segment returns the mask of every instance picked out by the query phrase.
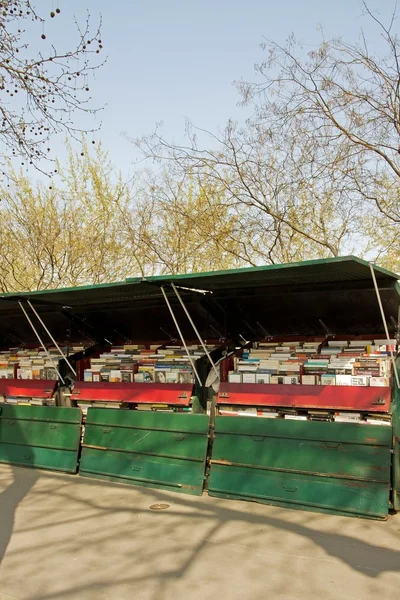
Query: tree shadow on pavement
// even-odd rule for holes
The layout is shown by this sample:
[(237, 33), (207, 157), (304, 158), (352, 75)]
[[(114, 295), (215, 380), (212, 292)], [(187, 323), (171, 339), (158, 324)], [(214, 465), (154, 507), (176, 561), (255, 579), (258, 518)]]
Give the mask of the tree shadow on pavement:
[[(372, 524), (371, 531), (377, 533), (386, 523), (355, 520), (344, 517), (324, 517), (311, 513), (273, 508), (246, 502), (232, 502), (208, 497), (198, 498), (132, 486), (108, 483), (79, 477), (57, 475), (50, 492), (48, 488), (54, 475), (46, 474), (47, 488), (43, 490), (37, 485), (30, 495), (34, 518), (16, 532), (21, 536), (31, 536), (42, 541), (34, 549), (41, 564), (48, 564), (55, 550), (53, 543), (46, 540), (51, 528), (59, 528), (62, 547), (68, 557), (82, 557), (90, 566), (89, 570), (98, 569), (96, 578), (68, 579), (59, 591), (50, 587), (48, 593), (42, 591), (29, 599), (40, 600), (91, 598), (106, 588), (111, 599), (117, 587), (151, 587), (155, 592), (148, 596), (157, 600), (172, 597), (174, 588), (203, 560), (206, 552), (224, 554), (229, 547), (244, 557), (250, 552), (260, 553), (260, 561), (278, 557), (278, 563), (289, 565), (293, 559), (306, 560), (307, 564), (338, 561), (372, 581), (385, 572), (400, 572), (400, 544), (393, 541), (394, 548), (362, 539), (360, 523)], [(27, 478), (25, 489), (17, 486), (9, 493), (9, 507), (16, 506), (24, 491), (33, 486), (35, 473), (18, 468)], [(70, 507), (51, 521), (41, 513), (40, 507), (46, 510), (46, 498), (50, 493), (59, 506)], [(35, 577), (34, 568), (29, 570), (29, 558), (32, 546), (17, 550), (26, 571), (25, 577)], [(156, 495), (157, 501), (171, 504), (171, 511), (150, 515), (149, 506)], [(325, 530), (332, 527), (332, 519), (338, 519), (339, 528), (349, 524), (349, 532), (356, 531), (359, 537), (339, 531)], [(103, 552), (109, 552), (110, 561), (115, 561), (112, 578), (106, 567), (102, 569)], [(323, 552), (315, 554), (307, 542), (319, 547)], [(113, 491), (117, 491), (121, 490), (121, 500), (115, 498)], [(281, 548), (278, 541), (281, 537), (286, 540)], [(143, 518), (141, 529), (135, 526)], [(88, 559), (87, 552), (93, 553), (93, 559)], [(214, 577), (212, 571), (206, 577)], [(284, 533), (293, 534), (288, 538)]]
[[(0, 536), (0, 566), (4, 557), (14, 529), (15, 515), (17, 508), (23, 499), (33, 487), (39, 477), (38, 473), (30, 469), (16, 469), (10, 466), (10, 474), (11, 482), (7, 486), (0, 494), (0, 513), (1, 517)], [(7, 480), (10, 478), (7, 475)]]

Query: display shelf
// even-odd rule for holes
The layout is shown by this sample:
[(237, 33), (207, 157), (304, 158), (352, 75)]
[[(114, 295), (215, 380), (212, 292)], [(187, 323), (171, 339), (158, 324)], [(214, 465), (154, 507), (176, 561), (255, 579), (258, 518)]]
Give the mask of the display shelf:
[(71, 396), (71, 400), (75, 401), (106, 402), (118, 402), (138, 404), (159, 404), (183, 406), (189, 406), (191, 398), (193, 394), (193, 388), (192, 384), (169, 384), (147, 383), (134, 383), (80, 382), (75, 383)]
[(251, 406), (282, 407), (300, 408), (309, 409), (354, 410), (372, 412), (388, 412), (390, 407), (391, 387), (362, 387), (340, 386), (303, 385), (261, 384), (247, 384), (221, 383), (216, 404)]

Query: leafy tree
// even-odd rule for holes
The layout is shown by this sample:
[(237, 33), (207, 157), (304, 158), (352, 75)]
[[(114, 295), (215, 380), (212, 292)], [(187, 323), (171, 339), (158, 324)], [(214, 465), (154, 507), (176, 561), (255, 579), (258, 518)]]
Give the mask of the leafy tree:
[(92, 150), (83, 144), (83, 154), (70, 150), (68, 163), (63, 167), (57, 163), (59, 175), (57, 183), (50, 186), (39, 183), (35, 185), (22, 173), (8, 169), (10, 183), (1, 189), (0, 218), (1, 231), (0, 236), (1, 249), (0, 256), (0, 288), (4, 291), (53, 288), (111, 281), (127, 276), (136, 269), (126, 238), (121, 231), (120, 218), (116, 203), (118, 201), (121, 207), (126, 207), (130, 201), (127, 188), (115, 174), (101, 145)]
[(218, 188), (209, 181), (197, 180), (192, 176), (177, 180), (174, 173), (164, 169), (158, 176), (145, 172), (137, 183), (136, 193), (138, 200), (136, 207), (129, 212), (130, 222), (127, 229), (133, 233), (136, 224), (135, 238), (138, 242), (138, 247), (146, 254), (145, 273), (183, 273), (195, 271), (222, 269), (237, 266), (238, 262), (235, 256), (235, 248), (238, 242), (237, 223), (235, 216), (221, 198)]
[(176, 185), (165, 172), (157, 178), (144, 173), (127, 183), (114, 168), (100, 143), (94, 147), (83, 142), (82, 151), (75, 152), (69, 146), (69, 161), (63, 165), (56, 162), (58, 174), (50, 186), (43, 183), (33, 184), (22, 171), (13, 170), (10, 164), (7, 171), (9, 184), (3, 183), (0, 190), (0, 291), (5, 292), (61, 287), (115, 281), (130, 276), (226, 268), (238, 264), (230, 248), (234, 243), (235, 224), (224, 205), (219, 206), (215, 191), (193, 181), (186, 181)]

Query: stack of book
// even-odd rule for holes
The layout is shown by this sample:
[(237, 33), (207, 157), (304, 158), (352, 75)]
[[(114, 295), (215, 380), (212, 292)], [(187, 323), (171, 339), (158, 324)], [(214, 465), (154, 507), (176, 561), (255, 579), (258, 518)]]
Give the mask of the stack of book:
[(229, 372), (227, 380), (231, 383), (246, 383), (321, 385), (372, 386), (390, 386), (391, 366), (390, 349), (396, 351), (396, 340), (372, 340), (370, 341), (329, 341), (322, 348), (318, 342), (288, 342), (278, 345), (270, 343), (261, 344), (256, 348), (244, 350), (241, 357), (234, 358), (234, 370)]
[(124, 404), (121, 402), (116, 402), (98, 401), (94, 402), (88, 401), (78, 401), (76, 406), (82, 410), (82, 414), (86, 416), (89, 408), (92, 407), (100, 408), (115, 409), (123, 408)]
[(22, 397), (6, 396), (7, 397), (0, 396), (0, 402), (7, 403), (5, 404), (20, 405), (45, 406), (55, 406), (55, 398), (26, 397)]
[[(194, 375), (190, 360), (184, 348), (180, 346), (149, 347), (134, 345), (126, 345), (111, 348), (110, 352), (101, 354), (98, 358), (92, 358), (90, 368), (84, 370), (84, 381), (107, 382), (172, 383), (194, 383)], [(188, 350), (193, 362), (205, 354), (203, 350), (199, 345), (190, 345)], [(206, 348), (210, 351), (215, 347)]]
[[(14, 379), (13, 378), (30, 380), (31, 379), (58, 379), (56, 368), (61, 357), (60, 353), (56, 347), (49, 347), (46, 354), (42, 348), (31, 349), (11, 348), (8, 350), (0, 352), (0, 378)], [(67, 349), (62, 350), (66, 353)]]
[(351, 411), (339, 411), (316, 409), (294, 409), (283, 407), (259, 407), (218, 405), (218, 414), (221, 416), (244, 416), (302, 421), (317, 421), (347, 423), (359, 424), (360, 425), (366, 424), (390, 426), (392, 421), (391, 414), (375, 413), (363, 413)]

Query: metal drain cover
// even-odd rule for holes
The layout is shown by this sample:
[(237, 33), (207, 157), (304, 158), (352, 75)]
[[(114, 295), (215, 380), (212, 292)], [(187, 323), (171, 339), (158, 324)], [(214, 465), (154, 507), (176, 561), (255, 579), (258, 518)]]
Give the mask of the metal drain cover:
[(164, 510), (169, 508), (170, 506), (169, 504), (163, 503), (155, 503), (157, 504), (150, 505), (149, 509), (150, 508), (152, 510), (156, 510), (156, 511), (160, 510)]

